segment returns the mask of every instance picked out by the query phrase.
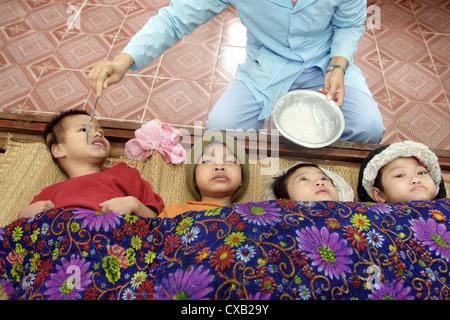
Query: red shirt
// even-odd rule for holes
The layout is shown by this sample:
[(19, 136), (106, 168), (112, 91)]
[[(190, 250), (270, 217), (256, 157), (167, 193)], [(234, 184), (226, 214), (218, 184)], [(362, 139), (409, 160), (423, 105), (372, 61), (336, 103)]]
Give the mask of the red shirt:
[(159, 214), (164, 208), (163, 199), (158, 194), (154, 193), (150, 184), (140, 176), (139, 170), (129, 167), (122, 162), (112, 167), (105, 169), (98, 173), (90, 174), (66, 180), (49, 186), (45, 188), (33, 199), (32, 203), (43, 200), (50, 200), (54, 203), (56, 208), (80, 208), (89, 209), (101, 212), (100, 203), (118, 197), (133, 196), (140, 200), (143, 204), (149, 207)]

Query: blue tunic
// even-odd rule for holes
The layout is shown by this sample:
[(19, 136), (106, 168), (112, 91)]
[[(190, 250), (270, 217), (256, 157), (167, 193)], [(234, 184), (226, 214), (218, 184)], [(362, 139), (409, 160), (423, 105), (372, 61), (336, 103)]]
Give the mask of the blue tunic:
[(306, 68), (317, 66), (325, 73), (332, 56), (341, 56), (347, 58), (349, 64), (345, 77), (345, 84), (371, 96), (360, 69), (351, 63), (356, 52), (360, 37), (364, 34), (367, 2), (362, 0), (301, 0), (294, 6), (292, 0), (173, 0), (169, 6), (161, 9), (158, 15), (150, 19), (147, 23), (132, 39), (123, 51), (131, 56), (135, 63), (130, 70), (137, 71), (148, 65), (166, 50), (174, 45), (186, 34), (192, 33), (198, 26), (207, 22), (225, 10), (228, 6), (233, 5), (237, 11), (242, 22), (247, 27), (246, 61), (238, 67), (235, 78), (244, 82), (251, 91), (262, 108), (259, 119), (263, 119), (271, 115), (274, 103), (282, 94), (286, 93), (297, 78)]

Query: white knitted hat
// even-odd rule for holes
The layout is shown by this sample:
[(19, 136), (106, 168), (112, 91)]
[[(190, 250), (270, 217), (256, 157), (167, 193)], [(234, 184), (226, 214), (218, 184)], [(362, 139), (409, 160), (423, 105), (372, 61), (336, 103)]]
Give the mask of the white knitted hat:
[(362, 164), (360, 172), (358, 192), (361, 201), (367, 201), (372, 199), (367, 199), (371, 193), (372, 188), (378, 175), (379, 170), (392, 161), (401, 157), (413, 157), (420, 161), (427, 169), (436, 187), (438, 193), (439, 191), (442, 178), (437, 156), (426, 146), (424, 144), (412, 141), (402, 141), (378, 148), (372, 151)]

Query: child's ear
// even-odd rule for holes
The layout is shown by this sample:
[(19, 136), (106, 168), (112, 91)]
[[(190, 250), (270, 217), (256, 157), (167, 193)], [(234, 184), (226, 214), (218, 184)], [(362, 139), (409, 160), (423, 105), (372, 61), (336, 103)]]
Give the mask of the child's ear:
[(379, 188), (375, 187), (374, 186), (371, 190), (371, 196), (374, 201), (380, 203), (385, 203), (386, 201), (386, 200), (383, 193)]
[(54, 158), (61, 158), (65, 156), (65, 153), (63, 147), (59, 144), (53, 144), (51, 148), (51, 152)]

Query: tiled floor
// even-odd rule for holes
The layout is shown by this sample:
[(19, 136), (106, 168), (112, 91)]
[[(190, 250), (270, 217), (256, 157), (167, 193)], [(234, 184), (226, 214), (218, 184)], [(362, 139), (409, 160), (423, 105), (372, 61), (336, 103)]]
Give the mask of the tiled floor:
[[(116, 56), (141, 26), (163, 6), (168, 6), (169, 0), (55, 0), (51, 1), (29, 0), (0, 0), (0, 112), (46, 114), (79, 106), (92, 111), (94, 98), (87, 81), (87, 74), (95, 62)], [(372, 23), (361, 40), (355, 60), (365, 75), (369, 86), (380, 107), (387, 131), (381, 143), (387, 143), (408, 139), (422, 142), (435, 149), (450, 150), (450, 61), (450, 2), (446, 0), (369, 0), (368, 17)], [(228, 8), (225, 12), (201, 27), (139, 73), (129, 72), (122, 82), (109, 88), (99, 101), (97, 117), (142, 123), (155, 118), (171, 124), (193, 125), (195, 121), (205, 121), (211, 108), (233, 78), (236, 67), (245, 57), (245, 29), (233, 8)], [(268, 128), (274, 125), (267, 121)]]

